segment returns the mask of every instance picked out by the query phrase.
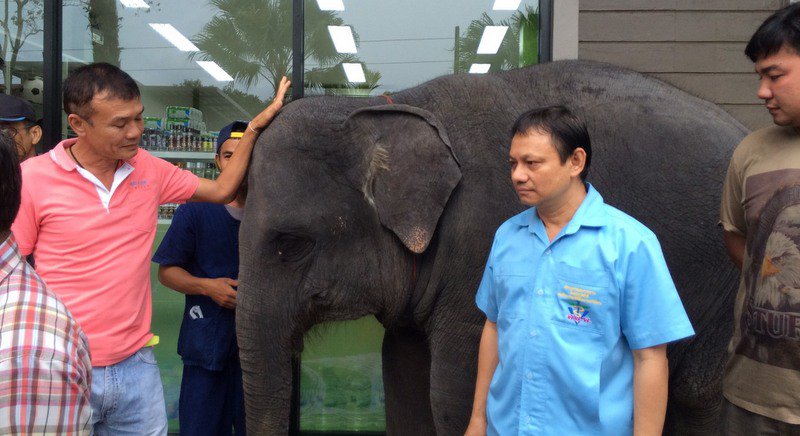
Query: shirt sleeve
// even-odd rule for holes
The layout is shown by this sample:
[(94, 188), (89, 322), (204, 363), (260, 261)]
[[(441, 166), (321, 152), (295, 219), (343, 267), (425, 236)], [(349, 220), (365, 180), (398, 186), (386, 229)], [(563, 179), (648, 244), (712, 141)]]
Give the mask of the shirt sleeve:
[(178, 207), (173, 217), (172, 222), (154, 255), (152, 261), (164, 266), (178, 266), (187, 269), (194, 256), (196, 245), (195, 229), (193, 225), (194, 219), (193, 208), (187, 205), (183, 205)]
[(199, 178), (193, 173), (187, 170), (181, 169), (169, 162), (159, 158), (151, 157), (154, 161), (160, 177), (161, 183), (161, 189), (159, 197), (159, 204), (170, 203), (184, 203), (194, 194), (199, 185)]
[(23, 256), (27, 256), (32, 253), (38, 239), (39, 227), (39, 220), (31, 193), (26, 182), (28, 179), (23, 176), (23, 183), (21, 191), (21, 201), (20, 208), (11, 229), (17, 242), (20, 252)]
[(723, 187), (720, 210), (720, 223), (725, 231), (734, 232), (743, 235), (746, 233), (746, 227), (745, 212), (742, 205), (743, 187), (743, 170), (739, 162), (739, 153), (735, 153), (731, 159), (723, 185)]
[(478, 307), (487, 317), (492, 322), (497, 322), (498, 312), (498, 307), (494, 285), (493, 263), (494, 255), (494, 247), (496, 243), (496, 237), (494, 242), (487, 261), (482, 279), (479, 286), (476, 297), (476, 303)]
[(640, 349), (668, 343), (694, 335), (694, 331), (683, 306), (669, 271), (659, 243), (654, 234), (650, 233), (644, 236), (633, 249), (625, 254), (626, 261), (625, 275), (622, 284), (620, 318), (621, 327), (631, 349)]

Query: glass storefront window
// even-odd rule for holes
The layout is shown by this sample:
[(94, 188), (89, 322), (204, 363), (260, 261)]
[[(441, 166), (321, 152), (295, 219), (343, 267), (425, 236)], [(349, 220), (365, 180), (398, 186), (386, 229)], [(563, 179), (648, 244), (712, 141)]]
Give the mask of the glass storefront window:
[[(485, 1), (443, 0), (439, 1), (413, 0), (399, 2), (387, 0), (368, 2), (345, 0), (306, 1), (305, 27), (306, 33), (305, 94), (372, 95), (395, 92), (446, 74), (495, 72), (538, 63), (539, 18), (538, 0), (503, 0)], [(326, 56), (314, 56), (322, 52)]]
[(158, 1), (150, 0), (91, 0), (63, 8), (63, 61), (65, 74), (78, 66), (92, 62), (108, 62), (120, 67), (134, 78), (140, 86), (146, 117), (169, 119), (168, 106), (198, 108), (198, 130), (213, 132), (235, 119), (248, 120), (266, 106), (274, 93), (274, 83), (291, 69), (291, 2), (224, 0), (205, 2), (189, 0)]
[(44, 11), (43, 0), (6, 0), (0, 12), (0, 33), (2, 33), (2, 43), (0, 57), (0, 86), (1, 92), (21, 97), (31, 102), (38, 117), (42, 117), (43, 90), (44, 92), (42, 49), (43, 45)]

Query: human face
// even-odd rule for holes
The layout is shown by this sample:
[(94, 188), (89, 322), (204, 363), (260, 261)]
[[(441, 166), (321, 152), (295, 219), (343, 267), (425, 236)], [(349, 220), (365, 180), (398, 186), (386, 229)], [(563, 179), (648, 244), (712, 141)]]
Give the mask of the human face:
[(80, 142), (87, 145), (88, 151), (93, 154), (95, 158), (106, 160), (127, 160), (132, 158), (138, 153), (138, 144), (144, 129), (142, 114), (143, 108), (140, 99), (125, 100), (108, 96), (105, 92), (94, 97), (91, 103), (92, 114), (86, 120), (79, 115), (69, 114), (70, 125), (77, 134)]
[(14, 140), (17, 148), (18, 156), (21, 162), (35, 155), (35, 146), (40, 140), (42, 132), (41, 127), (30, 121), (20, 121), (16, 122), (4, 122), (0, 123), (0, 130), (4, 131), (6, 134)]
[(547, 207), (556, 206), (569, 200), (568, 195), (570, 187), (575, 183), (581, 183), (580, 176), (585, 160), (585, 152), (580, 148), (563, 164), (557, 150), (549, 133), (532, 130), (524, 134), (518, 134), (513, 137), (509, 153), (509, 160), (512, 182), (521, 202), (528, 206)]
[(229, 162), (231, 157), (239, 142), (239, 138), (229, 138), (222, 144), (220, 148), (219, 153), (215, 158), (216, 164), (221, 173)]
[(779, 51), (772, 55), (758, 60), (755, 64), (755, 69), (760, 79), (760, 85), (757, 93), (758, 97), (764, 100), (767, 109), (772, 117), (775, 124), (782, 126), (800, 127), (800, 55), (792, 49), (783, 46)]

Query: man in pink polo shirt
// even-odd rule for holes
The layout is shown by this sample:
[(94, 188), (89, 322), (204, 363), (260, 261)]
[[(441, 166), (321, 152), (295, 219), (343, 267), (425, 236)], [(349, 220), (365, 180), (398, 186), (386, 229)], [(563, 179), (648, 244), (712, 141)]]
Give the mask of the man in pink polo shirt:
[(289, 82), (283, 79), (271, 104), (251, 121), (224, 173), (215, 180), (202, 179), (138, 148), (143, 129), (143, 108), (138, 87), (129, 75), (111, 64), (99, 63), (78, 68), (64, 81), (64, 109), (77, 138), (63, 141), (48, 153), (28, 160), (23, 165), (22, 205), (12, 228), (23, 256), (33, 253), (36, 260), (36, 270), (54, 292), (59, 295), (81, 325), (89, 340), (93, 369), (91, 398), (94, 429), (97, 434), (166, 434), (167, 424), (160, 375), (150, 346), (151, 296), (149, 261), (155, 231), (158, 204), (174, 202), (200, 201), (226, 204), (232, 201), (244, 176), (257, 134), (266, 127), (281, 107)]

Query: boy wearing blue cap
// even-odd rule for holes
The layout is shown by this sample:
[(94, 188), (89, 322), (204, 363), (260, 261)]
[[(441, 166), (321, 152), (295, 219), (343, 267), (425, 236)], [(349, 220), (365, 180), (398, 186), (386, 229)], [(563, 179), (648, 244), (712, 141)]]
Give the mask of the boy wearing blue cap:
[(42, 129), (37, 123), (35, 112), (31, 104), (27, 101), (18, 97), (6, 94), (0, 94), (0, 129), (13, 139), (17, 148), (17, 152), (20, 162), (36, 155), (35, 146), (41, 138), (42, 134)]
[[(178, 342), (178, 351), (184, 363), (179, 403), (179, 422), (181, 435), (230, 434), (233, 427), (237, 435), (245, 435), (245, 423), (242, 378), (235, 333), (236, 292), (238, 268), (238, 233), (246, 196), (246, 180), (241, 186), (235, 200), (227, 205), (207, 203), (185, 203), (177, 209), (171, 225), (152, 260), (159, 264), (158, 278), (162, 284), (186, 295), (185, 309)], [(237, 120), (223, 128), (218, 136), (215, 160), (220, 172), (224, 170), (248, 124)]]

